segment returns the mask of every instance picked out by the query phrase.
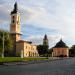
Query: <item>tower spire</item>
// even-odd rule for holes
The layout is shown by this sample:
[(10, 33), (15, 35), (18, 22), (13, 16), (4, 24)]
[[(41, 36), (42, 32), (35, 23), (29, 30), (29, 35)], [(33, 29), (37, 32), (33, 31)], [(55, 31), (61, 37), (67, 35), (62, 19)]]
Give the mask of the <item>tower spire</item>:
[(14, 9), (17, 13), (18, 7), (17, 6), (17, 2), (16, 1), (14, 5)]
[(43, 40), (43, 45), (48, 45), (48, 39), (46, 33)]
[(13, 12), (12, 10), (11, 14), (17, 13), (18, 11), (18, 7), (17, 2), (15, 2)]
[(47, 35), (45, 33), (44, 39), (47, 39)]

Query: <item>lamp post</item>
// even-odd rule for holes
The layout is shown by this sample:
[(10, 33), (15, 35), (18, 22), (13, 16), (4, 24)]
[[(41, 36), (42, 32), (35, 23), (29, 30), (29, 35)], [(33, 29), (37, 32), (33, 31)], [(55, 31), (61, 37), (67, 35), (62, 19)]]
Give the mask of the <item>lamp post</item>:
[(3, 32), (3, 47), (2, 54), (2, 58), (4, 58), (4, 30)]
[(3, 22), (1, 26), (0, 24), (0, 29), (1, 29), (3, 33), (2, 34), (2, 48), (1, 57), (4, 58), (4, 27)]
[(24, 52), (25, 51), (21, 50), (21, 58), (25, 57), (24, 56)]
[(1, 25), (2, 31), (3, 29), (2, 41), (2, 58), (4, 58), (4, 25)]

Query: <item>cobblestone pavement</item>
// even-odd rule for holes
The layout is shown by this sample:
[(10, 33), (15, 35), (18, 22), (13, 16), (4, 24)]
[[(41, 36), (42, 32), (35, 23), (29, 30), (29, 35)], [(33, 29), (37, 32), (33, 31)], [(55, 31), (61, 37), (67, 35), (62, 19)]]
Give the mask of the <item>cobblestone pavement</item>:
[(0, 65), (0, 75), (75, 75), (75, 58), (68, 58), (70, 59), (65, 59), (59, 60), (51, 61), (40, 63), (31, 64), (25, 65), (18, 65), (6, 66)]

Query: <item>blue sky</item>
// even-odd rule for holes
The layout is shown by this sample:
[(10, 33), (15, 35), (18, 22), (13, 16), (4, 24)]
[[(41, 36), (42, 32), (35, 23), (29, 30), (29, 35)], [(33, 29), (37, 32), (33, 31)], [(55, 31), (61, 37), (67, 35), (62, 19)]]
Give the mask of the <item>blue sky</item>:
[[(75, 45), (75, 0), (17, 0), (18, 6), (19, 11), (21, 16), (21, 31), (23, 34), (22, 39), (26, 40), (30, 40), (31, 41), (35, 44), (42, 44), (42, 40), (45, 34), (49, 35), (48, 36), (49, 42), (50, 47), (54, 46), (60, 39), (62, 37), (64, 42), (69, 46), (73, 45), (74, 43)], [(9, 30), (10, 24), (10, 13), (13, 9), (13, 5), (14, 7), (15, 0), (0, 0), (0, 26), (1, 30), (3, 28), (7, 30)]]

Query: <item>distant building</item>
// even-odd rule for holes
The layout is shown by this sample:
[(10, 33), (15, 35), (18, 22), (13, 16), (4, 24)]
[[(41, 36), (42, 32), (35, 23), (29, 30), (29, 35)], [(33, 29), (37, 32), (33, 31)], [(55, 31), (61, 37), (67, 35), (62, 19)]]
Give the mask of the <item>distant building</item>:
[(48, 39), (46, 33), (43, 40), (43, 45), (48, 46)]
[(69, 49), (67, 45), (66, 47), (66, 45), (62, 40), (62, 38), (53, 48), (52, 56), (55, 57), (69, 57)]
[(20, 13), (18, 11), (18, 7), (16, 2), (14, 5), (14, 8), (12, 12), (11, 13), (11, 20), (10, 29), (10, 33), (13, 43), (13, 55), (17, 56), (26, 57), (35, 57), (39, 56), (38, 52), (37, 51), (37, 46), (32, 44), (33, 43), (23, 40), (21, 40), (21, 36), (22, 34), (20, 32)]

